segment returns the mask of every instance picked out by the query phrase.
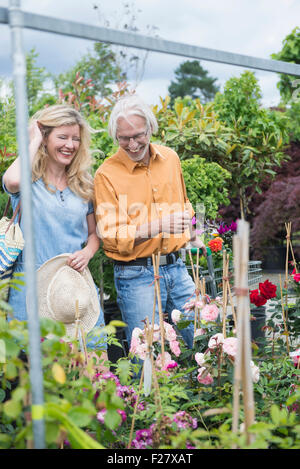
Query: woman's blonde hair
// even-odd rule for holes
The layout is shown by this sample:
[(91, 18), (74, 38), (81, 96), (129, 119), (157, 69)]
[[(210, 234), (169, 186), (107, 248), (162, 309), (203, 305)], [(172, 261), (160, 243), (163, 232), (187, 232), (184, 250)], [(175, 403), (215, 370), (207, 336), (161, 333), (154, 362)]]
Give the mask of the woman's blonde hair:
[[(32, 116), (32, 120), (38, 120), (42, 127), (42, 134), (46, 140), (53, 129), (62, 126), (79, 124), (80, 130), (80, 146), (75, 156), (70, 164), (66, 168), (67, 180), (69, 188), (76, 194), (86, 200), (92, 200), (94, 196), (93, 179), (90, 172), (92, 161), (90, 151), (90, 127), (86, 121), (77, 110), (70, 106), (66, 105), (53, 105), (40, 110)], [(50, 190), (46, 174), (48, 153), (46, 146), (42, 143), (35, 156), (32, 167), (32, 180), (36, 181), (40, 178), (42, 178), (48, 190)]]

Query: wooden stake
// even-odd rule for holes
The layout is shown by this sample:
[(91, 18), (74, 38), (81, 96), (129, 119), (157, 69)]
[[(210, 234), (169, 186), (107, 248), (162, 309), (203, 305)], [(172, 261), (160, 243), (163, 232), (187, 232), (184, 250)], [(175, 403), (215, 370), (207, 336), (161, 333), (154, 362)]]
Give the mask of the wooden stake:
[(252, 377), (250, 363), (251, 357), (250, 320), (250, 311), (248, 281), (248, 263), (249, 241), (249, 224), (243, 220), (239, 220), (237, 234), (233, 238), (234, 258), (235, 280), (235, 292), (237, 299), (237, 334), (238, 344), (237, 355), (235, 358), (234, 381), (233, 422), (232, 431), (238, 432), (239, 412), (239, 401), (240, 387), (242, 387), (243, 400), (245, 419), (245, 430), (248, 444), (253, 442), (254, 436), (249, 433), (248, 428), (254, 423), (255, 413)]
[(154, 279), (156, 291), (156, 295), (158, 304), (159, 317), (159, 321), (161, 337), (162, 359), (162, 366), (164, 366), (165, 362), (165, 341), (164, 326), (163, 322), (164, 322), (162, 307), (161, 300), (160, 286), (159, 277), (160, 253), (160, 252), (159, 251), (157, 255), (152, 254), (152, 258), (154, 274)]
[[(284, 302), (283, 297), (282, 285), (281, 274), (279, 274), (280, 289), (281, 295), (282, 316), (283, 320), (285, 333), (286, 337), (286, 343), (288, 355), (290, 353), (289, 342), (289, 336), (287, 324), (285, 314)], [(287, 308), (287, 303), (286, 306)]]

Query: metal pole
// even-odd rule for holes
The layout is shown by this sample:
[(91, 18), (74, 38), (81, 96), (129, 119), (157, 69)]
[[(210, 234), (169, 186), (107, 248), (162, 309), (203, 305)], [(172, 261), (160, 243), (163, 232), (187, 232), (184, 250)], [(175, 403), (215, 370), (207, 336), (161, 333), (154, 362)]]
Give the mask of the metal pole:
[(15, 93), (18, 151), (20, 156), (21, 168), (21, 196), (22, 214), (24, 230), (24, 236), (26, 243), (25, 266), (25, 277), (28, 299), (28, 308), (29, 351), (30, 369), (30, 376), (32, 399), (32, 414), (34, 441), (34, 445), (35, 449), (43, 449), (45, 446), (45, 437), (43, 411), (43, 378), (41, 362), (40, 339), (40, 328), (38, 312), (36, 289), (36, 277), (35, 254), (32, 210), (31, 195), (31, 169), (29, 161), (28, 115), (26, 80), (26, 61), (23, 49), (22, 32), (22, 27), (18, 26), (18, 17), (20, 5), (20, 0), (10, 0), (9, 19), (11, 29), (12, 47), (13, 71)]

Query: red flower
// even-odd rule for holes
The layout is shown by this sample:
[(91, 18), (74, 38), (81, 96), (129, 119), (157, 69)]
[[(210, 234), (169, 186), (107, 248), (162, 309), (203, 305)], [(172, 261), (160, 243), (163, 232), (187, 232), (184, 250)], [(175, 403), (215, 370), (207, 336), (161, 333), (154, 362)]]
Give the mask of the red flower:
[(293, 276), (294, 281), (298, 283), (300, 283), (300, 274), (295, 273)]
[(267, 300), (265, 297), (260, 294), (258, 289), (250, 291), (250, 302), (254, 304), (258, 307), (263, 305), (266, 304)]
[(269, 299), (276, 297), (276, 291), (277, 287), (268, 280), (264, 281), (266, 282), (260, 283), (259, 284), (259, 289), (262, 296), (268, 300)]
[(216, 237), (208, 242), (208, 245), (211, 250), (211, 251), (216, 252), (222, 250), (223, 240), (222, 238), (218, 237)]

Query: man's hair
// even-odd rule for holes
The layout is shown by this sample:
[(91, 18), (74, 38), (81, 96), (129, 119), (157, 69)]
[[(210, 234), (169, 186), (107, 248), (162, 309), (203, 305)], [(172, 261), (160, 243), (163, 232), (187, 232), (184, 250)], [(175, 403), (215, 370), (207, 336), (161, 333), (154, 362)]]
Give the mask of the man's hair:
[(111, 113), (109, 120), (108, 126), (108, 130), (110, 135), (116, 143), (117, 137), (116, 139), (118, 120), (121, 118), (127, 119), (130, 115), (136, 115), (144, 118), (146, 122), (147, 130), (151, 132), (151, 134), (156, 133), (158, 129), (157, 121), (155, 116), (151, 109), (137, 94), (124, 96), (116, 103)]

